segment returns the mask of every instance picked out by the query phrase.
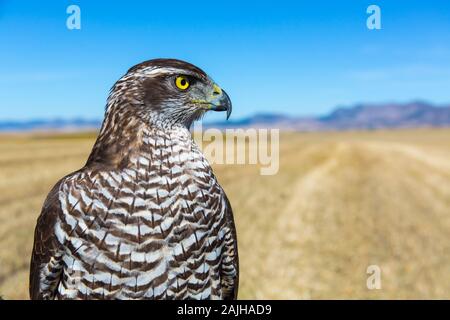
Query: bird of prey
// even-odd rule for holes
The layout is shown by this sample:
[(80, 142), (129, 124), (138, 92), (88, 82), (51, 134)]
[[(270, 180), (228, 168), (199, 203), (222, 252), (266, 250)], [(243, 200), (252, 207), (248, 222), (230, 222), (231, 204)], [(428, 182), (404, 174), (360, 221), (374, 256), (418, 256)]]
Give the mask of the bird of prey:
[(231, 207), (209, 164), (193, 140), (188, 127), (210, 110), (231, 112), (231, 103), (228, 96), (204, 71), (189, 63), (173, 59), (154, 59), (135, 65), (113, 85), (108, 98), (104, 121), (90, 155), (84, 167), (60, 180), (48, 194), (37, 222), (31, 261), (30, 280), (30, 295), (32, 299), (236, 299), (238, 288), (238, 256), (235, 227)]

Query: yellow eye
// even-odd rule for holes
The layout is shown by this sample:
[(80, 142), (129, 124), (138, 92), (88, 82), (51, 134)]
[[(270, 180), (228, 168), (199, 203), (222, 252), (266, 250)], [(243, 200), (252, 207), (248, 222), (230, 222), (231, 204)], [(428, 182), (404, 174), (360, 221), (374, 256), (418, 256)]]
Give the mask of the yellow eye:
[(188, 79), (186, 77), (182, 76), (178, 76), (175, 81), (176, 86), (181, 90), (186, 90), (189, 86), (190, 85)]

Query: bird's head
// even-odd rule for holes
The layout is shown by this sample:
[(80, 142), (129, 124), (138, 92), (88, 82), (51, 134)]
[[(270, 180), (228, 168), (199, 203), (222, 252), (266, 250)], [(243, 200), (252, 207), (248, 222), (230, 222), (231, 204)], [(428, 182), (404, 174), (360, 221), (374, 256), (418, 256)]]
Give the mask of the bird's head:
[(144, 62), (134, 66), (112, 87), (108, 101), (107, 112), (112, 113), (117, 112), (122, 114), (132, 112), (144, 120), (153, 123), (159, 123), (165, 126), (182, 125), (189, 127), (196, 120), (200, 118), (209, 110), (218, 111), (226, 111), (228, 120), (232, 110), (232, 104), (226, 92), (222, 89), (203, 71), (190, 63), (173, 59), (157, 59)]

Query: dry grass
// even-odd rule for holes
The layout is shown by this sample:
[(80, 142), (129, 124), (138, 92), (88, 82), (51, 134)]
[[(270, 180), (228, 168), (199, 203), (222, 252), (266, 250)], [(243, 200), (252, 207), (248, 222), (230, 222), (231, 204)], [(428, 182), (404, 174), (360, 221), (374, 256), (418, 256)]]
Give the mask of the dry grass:
[[(257, 166), (216, 166), (216, 173), (227, 192), (234, 208), (238, 230), (241, 265), (241, 279), (240, 298), (445, 298), (450, 299), (450, 130), (407, 130), (397, 131), (331, 133), (286, 133), (281, 136), (280, 172), (273, 176), (260, 176)], [(0, 294), (5, 298), (16, 299), (27, 298), (28, 268), (35, 221), (47, 192), (60, 177), (82, 166), (93, 143), (93, 137), (88, 135), (66, 136), (0, 136)], [(382, 272), (382, 290), (368, 290), (366, 286), (366, 267), (372, 264), (380, 265)]]

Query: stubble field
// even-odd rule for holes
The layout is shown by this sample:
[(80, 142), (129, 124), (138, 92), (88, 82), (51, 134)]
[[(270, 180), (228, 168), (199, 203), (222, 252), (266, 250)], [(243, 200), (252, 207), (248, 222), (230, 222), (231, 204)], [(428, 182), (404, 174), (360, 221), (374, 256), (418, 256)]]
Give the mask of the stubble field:
[[(450, 129), (434, 130), (413, 130), (329, 133), (283, 133), (280, 139), (280, 171), (274, 176), (260, 176), (258, 166), (226, 165), (215, 165), (216, 174), (228, 194), (234, 210), (239, 240), (241, 279), (239, 298), (271, 299), (374, 298), (404, 298), (409, 299), (450, 298)], [(94, 141), (94, 134), (51, 135), (36, 134), (32, 135), (0, 135), (0, 296), (6, 299), (28, 299), (28, 271), (35, 222), (47, 193), (59, 178), (79, 168), (84, 164)], [(381, 270), (381, 290), (369, 290), (366, 285), (368, 265), (377, 265)]]

